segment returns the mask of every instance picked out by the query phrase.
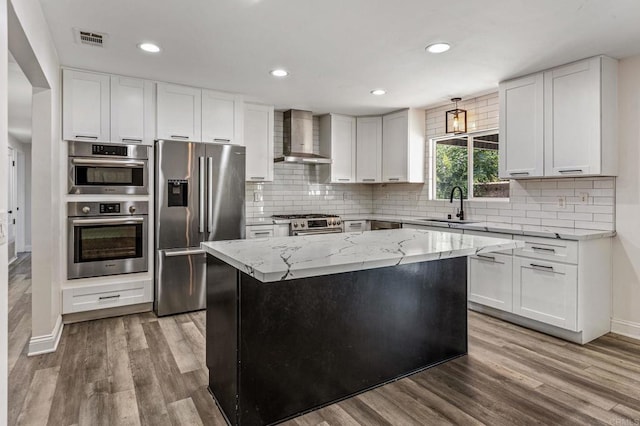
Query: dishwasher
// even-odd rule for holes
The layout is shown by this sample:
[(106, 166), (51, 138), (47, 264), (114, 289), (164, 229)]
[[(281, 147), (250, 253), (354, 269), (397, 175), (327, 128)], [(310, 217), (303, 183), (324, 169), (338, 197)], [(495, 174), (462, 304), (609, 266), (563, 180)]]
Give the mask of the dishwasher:
[(371, 231), (379, 230), (394, 229), (398, 229), (402, 228), (402, 224), (398, 222), (385, 221), (381, 221), (373, 220), (375, 221), (371, 221), (370, 227)]

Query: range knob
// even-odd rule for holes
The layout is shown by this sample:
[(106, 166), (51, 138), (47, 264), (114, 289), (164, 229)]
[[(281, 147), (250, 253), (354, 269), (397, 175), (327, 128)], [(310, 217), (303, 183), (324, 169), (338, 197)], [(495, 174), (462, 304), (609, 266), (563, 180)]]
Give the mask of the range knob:
[(298, 227), (298, 223), (296, 222), (294, 222), (293, 225), (294, 228), (297, 228)]
[(131, 214), (135, 213), (136, 209), (136, 207), (132, 206), (130, 206), (129, 209), (128, 209)]
[(88, 214), (91, 210), (89, 206), (85, 206), (83, 207), (82, 208), (82, 212), (86, 214)]
[(303, 221), (300, 225), (301, 227), (305, 227), (306, 225)]
[(339, 221), (338, 219), (336, 222), (337, 225), (340, 225), (341, 223), (340, 219)]

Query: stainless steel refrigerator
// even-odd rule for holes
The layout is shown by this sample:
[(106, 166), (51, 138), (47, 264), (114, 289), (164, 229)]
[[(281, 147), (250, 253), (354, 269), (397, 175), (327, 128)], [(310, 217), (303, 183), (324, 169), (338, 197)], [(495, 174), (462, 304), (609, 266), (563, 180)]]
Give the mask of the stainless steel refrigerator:
[(245, 230), (245, 148), (241, 146), (195, 142), (184, 142), (160, 140), (155, 143), (155, 297), (154, 308), (157, 315), (161, 316), (203, 309), (206, 307), (206, 255), (200, 247), (200, 242), (244, 238)]

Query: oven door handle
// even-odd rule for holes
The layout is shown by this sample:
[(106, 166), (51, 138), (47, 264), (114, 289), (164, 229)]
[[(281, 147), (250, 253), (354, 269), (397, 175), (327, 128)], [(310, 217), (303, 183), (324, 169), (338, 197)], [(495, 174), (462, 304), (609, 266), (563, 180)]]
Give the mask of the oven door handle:
[(145, 161), (127, 160), (96, 159), (74, 158), (71, 160), (74, 165), (86, 165), (122, 167), (142, 167), (145, 165)]
[(296, 236), (300, 236), (317, 235), (322, 234), (339, 233), (343, 233), (342, 229), (338, 228), (331, 228), (333, 229), (320, 230), (316, 231), (312, 230), (298, 231), (294, 231), (293, 235)]
[(121, 218), (116, 218), (94, 219), (76, 219), (72, 220), (72, 225), (106, 225), (129, 224), (134, 224), (143, 223), (146, 219), (143, 217), (125, 217)]

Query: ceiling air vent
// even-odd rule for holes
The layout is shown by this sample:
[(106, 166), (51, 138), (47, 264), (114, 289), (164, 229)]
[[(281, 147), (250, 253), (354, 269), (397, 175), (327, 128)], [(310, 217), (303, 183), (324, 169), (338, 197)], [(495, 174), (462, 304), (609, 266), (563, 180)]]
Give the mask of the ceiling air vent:
[(79, 29), (74, 29), (75, 37), (77, 43), (97, 47), (104, 47), (106, 41), (107, 35), (102, 33), (93, 32)]

